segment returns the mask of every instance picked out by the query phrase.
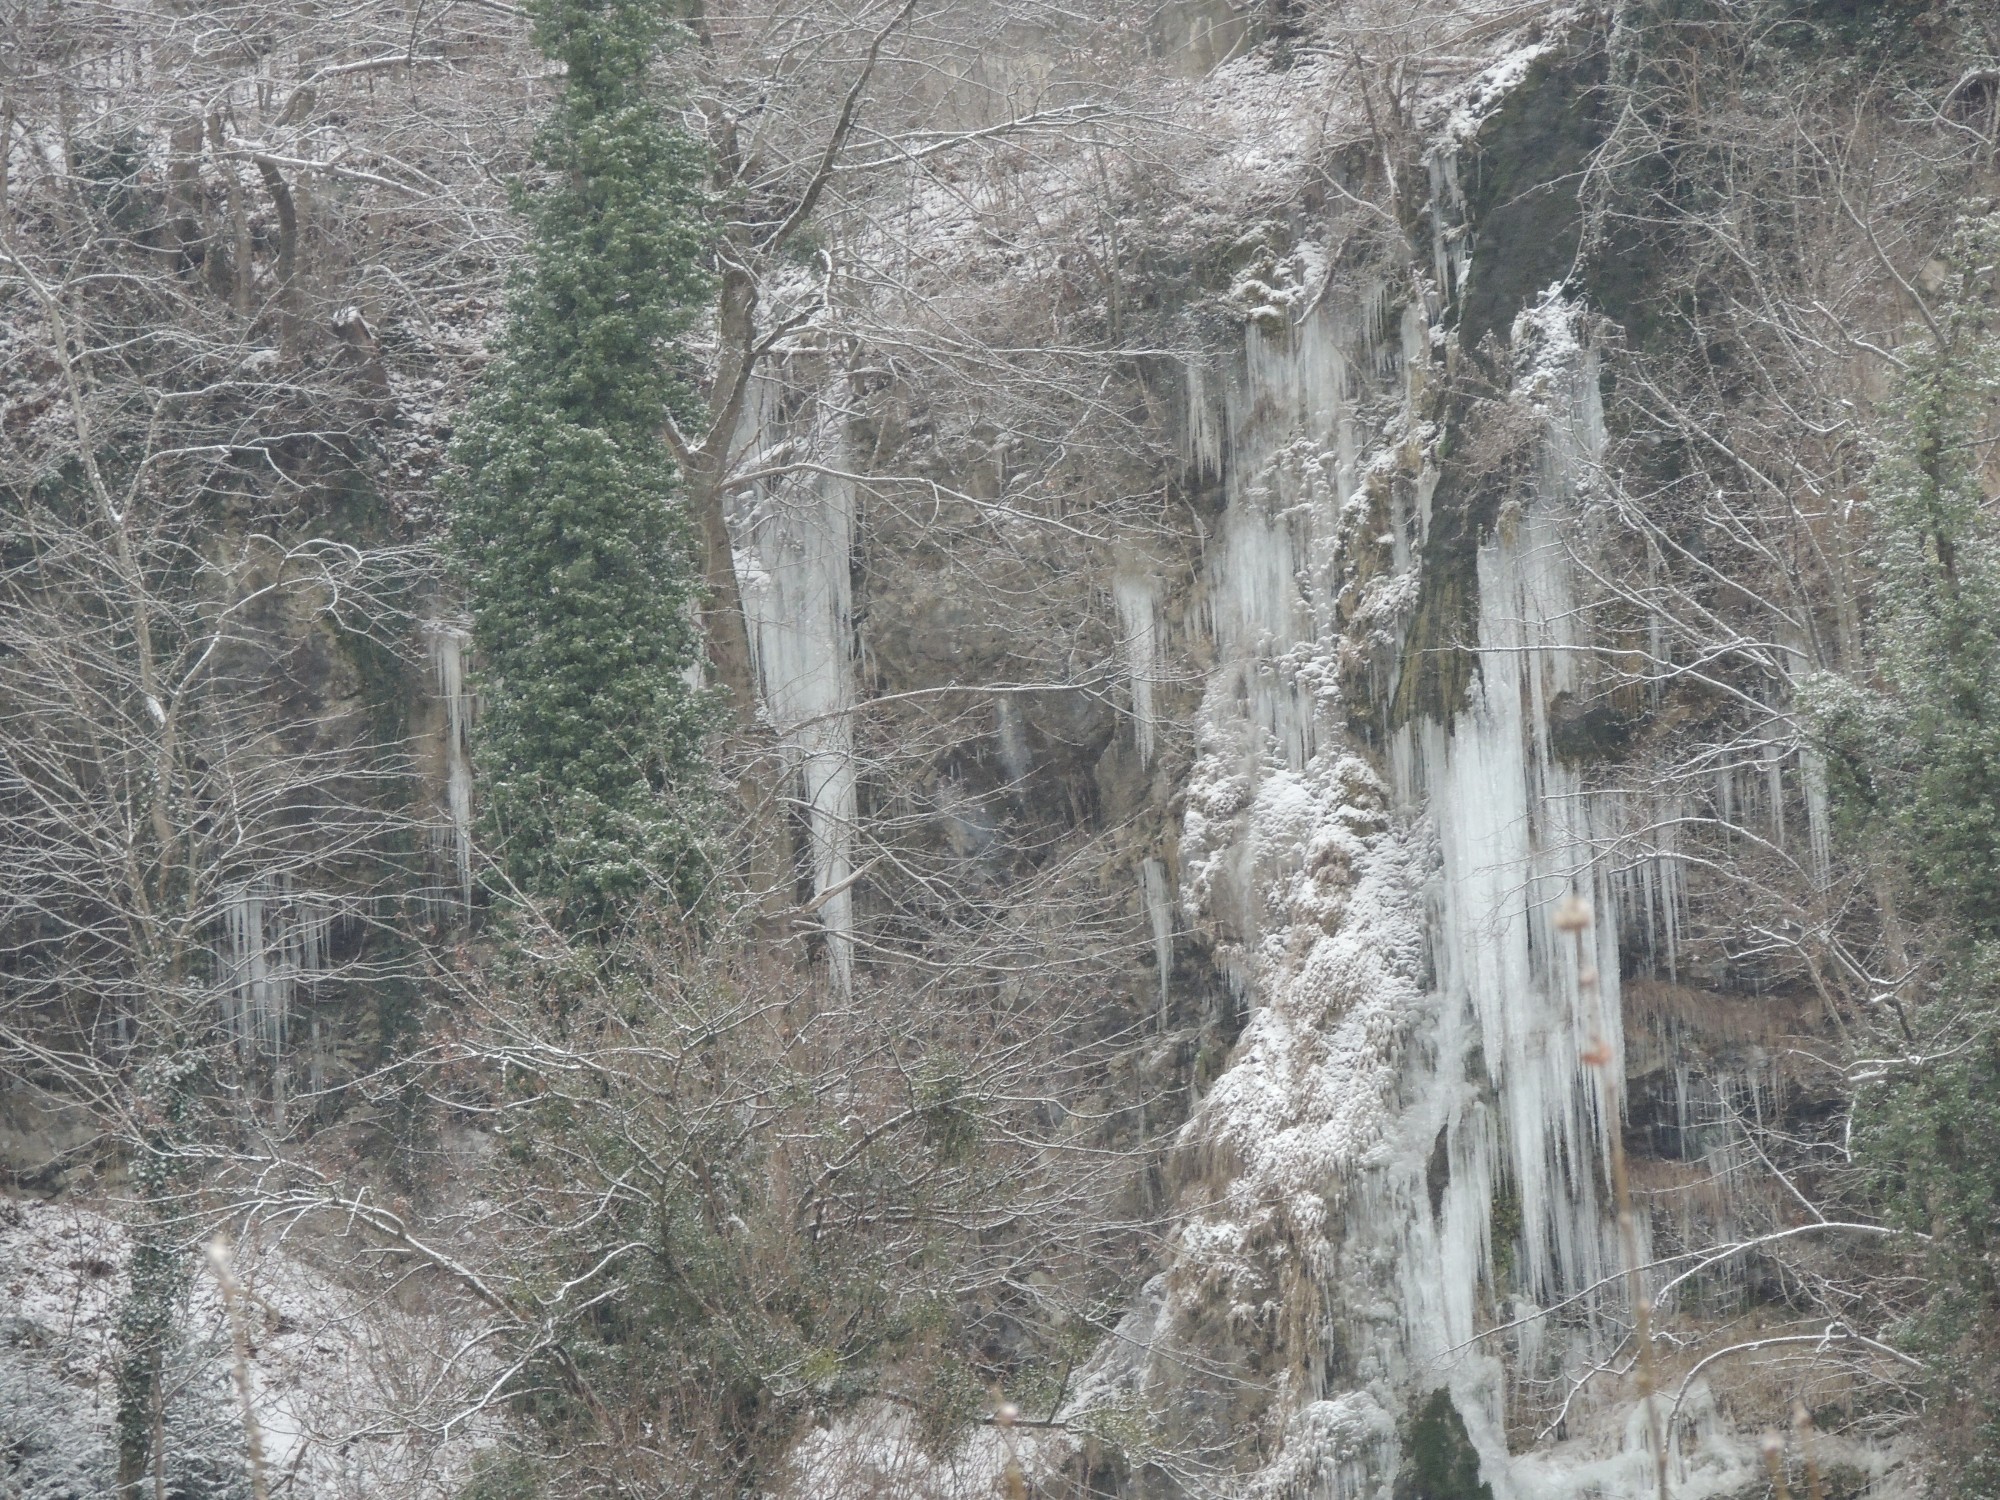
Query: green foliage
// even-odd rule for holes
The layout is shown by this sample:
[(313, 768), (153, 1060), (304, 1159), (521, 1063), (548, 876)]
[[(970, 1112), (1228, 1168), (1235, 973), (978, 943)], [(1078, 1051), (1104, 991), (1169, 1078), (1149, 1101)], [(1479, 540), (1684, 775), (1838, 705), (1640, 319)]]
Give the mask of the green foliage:
[(1937, 58), (1953, 58), (1955, 46), (1977, 15), (1978, 5), (1961, 0), (1762, 0), (1759, 10), (1773, 40), (1785, 47), (1837, 59), (1860, 74), (1934, 66)]
[(524, 1455), (487, 1451), (475, 1460), (471, 1477), (457, 1492), (457, 1500), (538, 1500), (544, 1491), (538, 1466)]
[(1492, 1500), (1491, 1487), (1480, 1478), (1478, 1455), (1471, 1442), (1464, 1423), (1448, 1391), (1441, 1389), (1434, 1391), (1410, 1423), (1404, 1440), (1404, 1462), (1394, 1488), (1395, 1500)]
[(563, 100), (535, 146), (545, 184), (522, 200), (531, 231), (527, 266), (516, 281), (499, 358), (455, 442), (451, 548), (469, 598), (484, 710), (475, 745), (487, 831), (498, 840), (508, 877), (530, 895), (552, 902), (567, 926), (590, 931), (648, 898), (692, 905), (702, 884), (700, 746), (710, 715), (704, 695), (688, 682), (700, 650), (693, 613), (700, 578), (663, 421), (690, 401), (674, 345), (707, 300), (702, 152), (669, 122), (649, 80), (650, 60), (672, 30), (660, 0), (542, 0), (535, 8), (537, 43), (567, 70)]
[(964, 1078), (955, 1071), (932, 1069), (924, 1072), (917, 1081), (916, 1093), (921, 1109), (926, 1138), (943, 1160), (961, 1160), (977, 1147), (982, 1131), (974, 1100), (968, 1096)]
[(1828, 756), (1830, 786), (1843, 833), (1870, 848), (1903, 850), (1915, 897), (1946, 933), (1960, 984), (1991, 971), (1993, 943), (2000, 938), (2000, 533), (1988, 511), (1977, 462), (2000, 382), (2000, 342), (1993, 327), (1993, 260), (2000, 249), (2000, 217), (1963, 226), (1953, 256), (1961, 268), (1940, 313), (1944, 340), (1911, 351), (1871, 483), (1880, 687), (1821, 678), (1807, 684), (1804, 699)]
[(1996, 1279), (1995, 1234), (2000, 1222), (2000, 928), (2000, 534), (1982, 488), (1978, 462), (2000, 392), (2000, 339), (1995, 333), (1994, 266), (2000, 258), (2000, 215), (1962, 225), (1953, 248), (1953, 279), (1936, 301), (1937, 335), (1910, 351), (1871, 482), (1880, 681), (1872, 685), (1816, 679), (1802, 696), (1826, 757), (1837, 830), (1908, 903), (1904, 916), (1922, 936), (1931, 961), (1923, 988), (1900, 1006), (1898, 1049), (1914, 1055), (1856, 1101), (1855, 1143), (1890, 1216), (1928, 1236), (1935, 1294), (1909, 1335), (1929, 1358), (1941, 1444), (1960, 1493), (1990, 1493), (2000, 1474), (2000, 1391), (1992, 1367), (2000, 1342), (2000, 1279)]

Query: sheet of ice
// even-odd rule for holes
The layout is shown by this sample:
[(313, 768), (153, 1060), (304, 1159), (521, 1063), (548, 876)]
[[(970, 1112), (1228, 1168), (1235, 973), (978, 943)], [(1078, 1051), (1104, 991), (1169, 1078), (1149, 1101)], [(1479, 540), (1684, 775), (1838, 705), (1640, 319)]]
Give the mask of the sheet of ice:
[(1113, 578), (1113, 598), (1119, 624), (1122, 651), (1126, 662), (1131, 703), (1134, 740), (1142, 767), (1152, 764), (1157, 728), (1157, 717), (1154, 694), (1163, 654), (1162, 630), (1158, 578), (1129, 568), (1118, 571)]
[(333, 918), (324, 903), (310, 895), (294, 893), (286, 877), (243, 881), (223, 896), (220, 1008), (224, 1029), (232, 1035), (242, 1064), (254, 1073), (268, 1072), (272, 1106), (279, 1121), (285, 1116), (291, 1018), (301, 992), (325, 971)]
[[(1328, 607), (1342, 549), (1354, 540), (1349, 502), (1362, 464), (1356, 408), (1384, 400), (1373, 351), (1388, 321), (1377, 307), (1321, 309), (1282, 342), (1248, 328), (1244, 363), (1222, 381), (1190, 379), (1190, 397), (1221, 406), (1227, 506), (1207, 577), (1215, 656), (1181, 828), (1182, 907), (1243, 986), (1251, 1016), (1229, 1064), (1184, 1130), (1183, 1145), (1218, 1192), (1180, 1231), (1166, 1301), (1269, 1294), (1253, 1262), (1277, 1231), (1338, 1324), (1324, 1331), (1359, 1379), (1410, 1395), (1449, 1388), (1498, 1494), (1514, 1493), (1505, 1435), (1503, 1346), (1477, 1341), (1495, 1295), (1493, 1205), (1503, 1194), (1517, 1201), (1516, 1307), (1550, 1306), (1600, 1283), (1620, 1265), (1605, 1200), (1605, 1073), (1585, 1060), (1595, 1042), (1623, 1056), (1618, 951), (1622, 886), (1594, 856), (1616, 837), (1627, 808), (1587, 788), (1550, 747), (1550, 704), (1577, 685), (1578, 648), (1586, 643), (1564, 522), (1604, 443), (1595, 369), (1572, 309), (1553, 293), (1516, 328), (1517, 390), (1542, 424), (1542, 466), (1531, 495), (1478, 550), (1478, 668), (1467, 707), (1450, 721), (1409, 724), (1389, 746), (1386, 782), (1347, 743), (1332, 670), (1344, 627)], [(1388, 1460), (1307, 1418), (1350, 1397), (1307, 1355), (1283, 1443), (1259, 1482), (1273, 1493), (1361, 1493), (1388, 1482)], [(1535, 1323), (1505, 1347), (1518, 1359), (1572, 1369), (1608, 1352), (1594, 1292), (1552, 1338)], [(1598, 913), (1581, 952), (1552, 923), (1557, 902), (1574, 892)], [(1648, 864), (1649, 898), (1672, 922), (1674, 863)], [(1407, 580), (1383, 579), (1376, 607), (1411, 596)], [(1424, 342), (1399, 323), (1399, 345)]]

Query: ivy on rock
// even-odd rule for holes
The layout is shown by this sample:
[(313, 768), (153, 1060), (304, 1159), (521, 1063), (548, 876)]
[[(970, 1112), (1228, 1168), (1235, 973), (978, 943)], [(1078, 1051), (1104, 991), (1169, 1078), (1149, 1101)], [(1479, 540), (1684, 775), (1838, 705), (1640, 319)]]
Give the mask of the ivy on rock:
[[(1939, 1479), (1954, 1493), (1992, 1494), (2000, 1480), (2000, 1161), (1993, 1148), (2000, 1135), (2000, 537), (1981, 472), (2000, 386), (2000, 310), (1993, 273), (2000, 254), (2000, 215), (1961, 224), (1947, 282), (1929, 314), (1931, 338), (1907, 349), (1870, 487), (1879, 677), (1871, 684), (1821, 676), (1802, 695), (1824, 752), (1838, 833), (1873, 864), (1890, 969), (1902, 971), (1888, 988), (1899, 1057), (1859, 1094), (1854, 1117), (1854, 1145), (1890, 1217), (1925, 1239), (1934, 1293), (1903, 1337), (1926, 1358), (1945, 1463)], [(1903, 934), (1915, 935), (1932, 961), (1915, 967)]]
[(531, 233), (496, 360), (454, 443), (450, 550), (469, 604), (483, 710), (474, 745), (484, 824), (507, 880), (573, 931), (593, 932), (646, 904), (691, 907), (706, 875), (699, 834), (706, 782), (699, 755), (712, 712), (699, 682), (700, 643), (693, 613), (700, 582), (692, 534), (663, 424), (691, 398), (676, 344), (709, 299), (702, 148), (669, 118), (652, 77), (652, 62), (675, 28), (658, 0), (536, 0), (535, 41), (566, 75), (561, 102), (534, 146), (542, 183), (520, 198)]

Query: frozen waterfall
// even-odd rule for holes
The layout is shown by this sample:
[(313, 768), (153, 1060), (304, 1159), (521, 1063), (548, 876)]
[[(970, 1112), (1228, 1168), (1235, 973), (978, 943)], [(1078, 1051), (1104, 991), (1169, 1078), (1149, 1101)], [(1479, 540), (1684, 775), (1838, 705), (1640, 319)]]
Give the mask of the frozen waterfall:
[[(769, 466), (783, 471), (750, 487), (732, 517), (739, 579), (763, 708), (782, 745), (788, 768), (799, 778), (797, 795), (808, 837), (816, 916), (826, 934), (830, 975), (843, 990), (851, 979), (853, 910), (851, 882), (857, 799), (851, 715), (855, 702), (850, 561), (857, 518), (853, 481), (835, 465), (775, 463)], [(798, 411), (799, 397), (774, 377), (753, 382), (743, 455), (750, 467), (795, 439), (839, 454), (839, 439), (810, 398)]]

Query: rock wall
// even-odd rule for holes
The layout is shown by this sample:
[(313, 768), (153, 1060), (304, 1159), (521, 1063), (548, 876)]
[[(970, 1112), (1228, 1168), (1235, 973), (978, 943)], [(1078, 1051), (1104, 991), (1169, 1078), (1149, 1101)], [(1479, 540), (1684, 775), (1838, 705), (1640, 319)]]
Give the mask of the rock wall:
[[(1149, 79), (1161, 101), (1095, 138), (1080, 124), (964, 169), (920, 170), (828, 209), (822, 261), (773, 295), (772, 326), (819, 296), (837, 310), (776, 347), (738, 436), (732, 522), (759, 688), (797, 831), (796, 915), (830, 995), (865, 1000), (872, 967), (933, 960), (1059, 977), (1081, 1033), (1127, 1036), (1126, 1061), (1073, 1106), (1080, 1144), (1158, 1153), (1117, 1206), (1157, 1252), (1122, 1319), (1103, 1319), (1098, 1288), (1032, 1287), (1042, 1309), (1108, 1329), (1031, 1432), (939, 1454), (893, 1404), (864, 1404), (802, 1438), (797, 1494), (984, 1495), (1011, 1457), (1056, 1492), (1338, 1500), (1625, 1500), (1657, 1492), (1647, 1419), (1631, 1374), (1626, 1264), (1607, 1178), (1614, 1130), (1649, 1190), (1638, 1249), (1726, 1242), (1765, 1204), (1734, 1121), (1799, 1108), (1782, 1040), (1820, 1024), (1793, 995), (1745, 1006), (1705, 988), (1686, 951), (1690, 875), (1670, 851), (1672, 815), (1603, 772), (1633, 729), (1594, 692), (1596, 574), (1612, 560), (1597, 494), (1616, 438), (1605, 418), (1605, 306), (1658, 270), (1591, 240), (1581, 181), (1613, 121), (1620, 23), (1596, 14), (1454, 8), (1406, 121), (1389, 122), (1333, 44), (1293, 8), (1175, 0), (1090, 67)], [(332, 723), (395, 700), (399, 828), (434, 936), (474, 902), (464, 634), (409, 600), (406, 660), (335, 661), (339, 639), (315, 626), (305, 718)], [(228, 909), (226, 1011), (246, 1053), (297, 1054), (316, 1091), (364, 1027), (330, 1001), (296, 1011), (328, 961), (326, 914), (247, 887)], [(1658, 1400), (1679, 1500), (1751, 1492), (1763, 1471), (1751, 1433), (1772, 1403), (1689, 1355), (1663, 1369)], [(1054, 20), (1006, 30), (1008, 48), (939, 69), (957, 128), (996, 131), (1077, 63)], [(1723, 790), (1823, 864), (1826, 799), (1809, 762), (1774, 744), (1762, 779), (1725, 774)], [(0, 1169), (47, 1190), (92, 1140), (79, 1124), (0, 1096)], [(1826, 1441), (1854, 1489), (1903, 1493), (1895, 1451)], [(1665, 1308), (1690, 1333), (1709, 1315), (1692, 1295)], [(1569, 897), (1593, 909), (1580, 934), (1555, 922)]]
[[(1120, 578), (1140, 746), (1160, 733), (1139, 684), (1158, 651), (1160, 598), (1181, 597), (1202, 688), (1163, 862), (1177, 886), (1172, 939), (1210, 955), (1247, 1024), (1172, 1148), (1172, 1235), (1164, 1266), (1082, 1376), (1065, 1414), (1074, 1430), (1117, 1434), (1077, 1461), (1093, 1483), (1121, 1494), (1643, 1496), (1658, 1490), (1651, 1421), (1667, 1433), (1666, 1482), (1679, 1497), (1748, 1492), (1763, 1482), (1755, 1399), (1736, 1402), (1727, 1373), (1669, 1357), (1650, 1405), (1633, 1385), (1628, 1288), (1610, 1188), (1610, 1131), (1627, 1130), (1640, 1169), (1664, 1151), (1640, 1117), (1778, 1107), (1769, 1053), (1730, 1039), (1744, 1008), (1717, 1000), (1662, 1027), (1656, 998), (1675, 966), (1687, 868), (1646, 838), (1641, 855), (1609, 858), (1659, 813), (1597, 774), (1572, 720), (1602, 638), (1589, 608), (1592, 571), (1606, 565), (1588, 514), (1608, 446), (1578, 191), (1580, 170), (1606, 129), (1608, 32), (1587, 17), (1525, 40), (1432, 109), (1427, 199), (1406, 220), (1412, 265), (1341, 277), (1335, 232), (1311, 229), (1233, 289), (1241, 330), (1185, 362), (1181, 484), (1218, 497), (1193, 578)], [(1827, 1442), (1825, 1461), (1895, 1494), (1892, 1452)], [(1798, 764), (1810, 846), (1825, 849), (1825, 805)], [(1567, 897), (1587, 901), (1595, 920), (1575, 934), (1555, 921)], [(1640, 1263), (1652, 1261), (1651, 1210), (1645, 1197), (1635, 1230)]]

